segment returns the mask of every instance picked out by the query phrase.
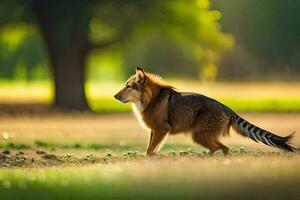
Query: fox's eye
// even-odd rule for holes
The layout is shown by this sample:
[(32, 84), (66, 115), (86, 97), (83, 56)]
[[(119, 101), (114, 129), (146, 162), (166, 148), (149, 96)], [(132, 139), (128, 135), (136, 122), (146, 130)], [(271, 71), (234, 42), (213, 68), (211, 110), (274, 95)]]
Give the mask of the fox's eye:
[(131, 88), (131, 86), (130, 85), (126, 85), (126, 88)]

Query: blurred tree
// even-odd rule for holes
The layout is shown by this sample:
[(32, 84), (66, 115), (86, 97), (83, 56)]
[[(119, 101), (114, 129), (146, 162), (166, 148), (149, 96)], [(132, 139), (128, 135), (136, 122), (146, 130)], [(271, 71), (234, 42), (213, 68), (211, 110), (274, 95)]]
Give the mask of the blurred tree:
[[(154, 20), (143, 29), (139, 31), (130, 44), (130, 48), (124, 48), (124, 59), (130, 74), (132, 71), (132, 67), (139, 65), (144, 66), (148, 69), (156, 72), (162, 75), (174, 76), (178, 77), (178, 75), (187, 77), (200, 78), (203, 80), (214, 80), (218, 71), (216, 66), (221, 55), (233, 47), (234, 41), (231, 35), (222, 33), (219, 21), (221, 17), (221, 13), (215, 10), (211, 10), (209, 0), (199, 0), (197, 1), (172, 1), (168, 1), (167, 5), (170, 10), (169, 13), (172, 13), (169, 23), (161, 22), (160, 23)], [(158, 8), (153, 11), (153, 16), (163, 16), (164, 9)]]
[[(150, 35), (166, 34), (176, 40), (181, 41), (181, 45), (186, 45), (186, 49), (192, 46), (191, 53), (202, 59), (210, 69), (209, 76), (213, 77), (216, 59), (222, 51), (232, 47), (233, 41), (230, 36), (222, 34), (217, 21), (220, 17), (220, 13), (215, 11), (209, 11), (209, 0), (192, 0), (188, 1), (178, 0), (175, 1), (171, 0), (162, 1), (156, 0), (149, 1), (133, 0), (94, 0), (88, 1), (80, 0), (76, 1), (66, 0), (57, 1), (49, 0), (3, 0), (0, 4), (1, 13), (0, 24), (17, 23), (21, 21), (38, 24), (46, 46), (49, 62), (53, 75), (55, 87), (55, 100), (54, 105), (57, 107), (83, 110), (88, 108), (84, 88), (86, 59), (90, 52), (95, 49), (102, 51), (106, 48), (119, 43), (125, 39), (129, 42), (128, 38), (146, 37)], [(211, 51), (216, 56), (204, 56), (207, 50)], [(174, 55), (179, 54), (175, 49)], [(175, 68), (181, 67), (177, 64)], [(177, 49), (176, 45), (172, 48)]]
[(300, 66), (300, 1), (290, 0), (262, 0), (258, 1), (248, 0), (228, 0), (226, 1), (212, 1), (213, 7), (221, 11), (223, 15), (221, 22), (225, 30), (230, 32), (235, 36), (237, 47), (234, 52), (225, 56), (222, 62), (222, 73), (220, 78), (232, 80), (234, 78), (238, 80), (261, 79), (273, 78), (272, 76), (282, 79), (288, 80), (293, 77), (299, 80)]
[(3, 27), (0, 33), (0, 55), (1, 77), (6, 77), (7, 79), (28, 80), (44, 79), (48, 77), (45, 54), (41, 41), (40, 35), (36, 33), (36, 27), (34, 26), (22, 23), (15, 24), (10, 24)]

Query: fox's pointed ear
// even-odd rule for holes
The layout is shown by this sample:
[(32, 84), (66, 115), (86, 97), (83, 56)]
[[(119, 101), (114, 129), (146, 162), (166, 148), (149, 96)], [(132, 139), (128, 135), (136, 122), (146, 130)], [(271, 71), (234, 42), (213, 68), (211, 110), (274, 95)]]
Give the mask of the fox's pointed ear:
[(136, 69), (136, 78), (138, 82), (144, 82), (146, 80), (146, 76), (144, 70), (142, 68), (138, 67)]

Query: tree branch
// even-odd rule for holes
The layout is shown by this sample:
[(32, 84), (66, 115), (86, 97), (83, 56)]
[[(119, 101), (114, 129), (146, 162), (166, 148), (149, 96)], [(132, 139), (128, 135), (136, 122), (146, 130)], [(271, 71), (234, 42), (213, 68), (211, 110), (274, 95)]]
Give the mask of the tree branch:
[(116, 43), (120, 42), (126, 38), (129, 34), (129, 30), (128, 32), (121, 34), (118, 36), (112, 39), (105, 41), (102, 42), (97, 44), (93, 44), (90, 42), (88, 43), (86, 48), (86, 52), (88, 52), (95, 49), (101, 49), (106, 48)]

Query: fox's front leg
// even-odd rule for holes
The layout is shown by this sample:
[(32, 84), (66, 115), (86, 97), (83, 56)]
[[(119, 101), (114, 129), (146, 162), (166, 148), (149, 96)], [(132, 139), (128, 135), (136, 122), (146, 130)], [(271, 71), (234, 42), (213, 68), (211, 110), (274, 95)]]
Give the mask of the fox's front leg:
[(163, 140), (166, 136), (168, 132), (169, 131), (151, 131), (150, 136), (148, 147), (146, 153), (146, 155), (154, 155), (155, 153), (155, 151), (159, 145)]
[(148, 150), (150, 147), (152, 141), (153, 135), (153, 131), (151, 131), (150, 134), (147, 148), (147, 153), (148, 151)]

